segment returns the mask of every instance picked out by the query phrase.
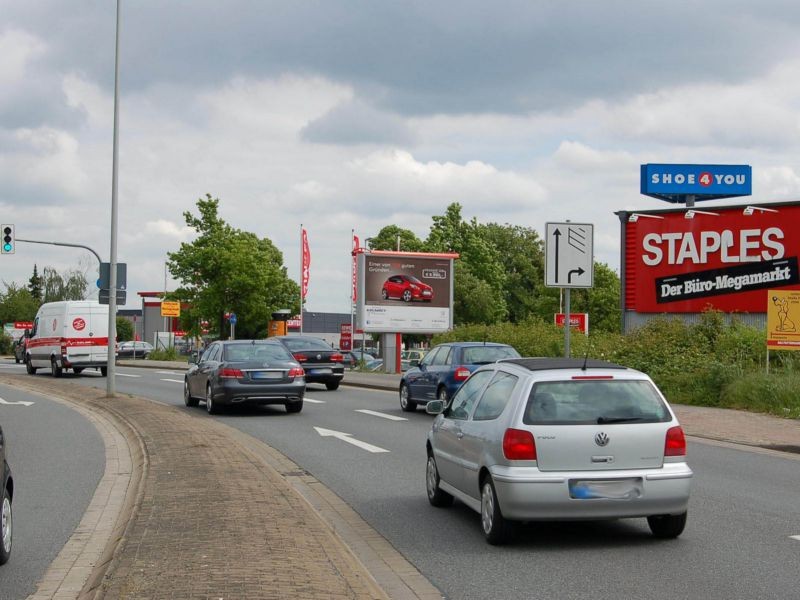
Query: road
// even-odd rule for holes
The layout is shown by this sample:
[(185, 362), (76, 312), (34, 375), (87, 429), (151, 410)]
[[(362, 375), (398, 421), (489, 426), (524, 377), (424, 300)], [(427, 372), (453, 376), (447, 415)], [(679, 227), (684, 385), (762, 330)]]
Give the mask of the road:
[[(450, 509), (433, 509), (427, 502), (424, 489), (424, 440), (432, 418), (422, 412), (402, 413), (395, 393), (345, 387), (330, 393), (320, 386), (309, 386), (303, 412), (288, 416), (281, 406), (246, 409), (216, 417), (206, 416), (203, 405), (189, 410), (182, 405), (182, 372), (118, 367), (117, 391), (142, 396), (225, 422), (277, 448), (333, 490), (399, 550), (449, 598), (649, 598), (791, 598), (800, 596), (800, 541), (792, 536), (800, 536), (800, 460), (792, 456), (691, 441), (688, 459), (696, 474), (686, 532), (678, 540), (658, 541), (651, 537), (644, 519), (597, 523), (556, 523), (521, 525), (514, 544), (500, 548), (488, 546), (481, 535), (478, 515), (458, 503)], [(103, 378), (65, 377), (64, 384), (106, 386)]]
[[(23, 598), (36, 591), (36, 585), (81, 520), (105, 468), (105, 453), (102, 439), (93, 426), (79, 413), (58, 402), (0, 385), (0, 419), (8, 445), (7, 457), (15, 478), (14, 517), (14, 536), (11, 561), (0, 568), (0, 600)], [(8, 370), (4, 360), (0, 367)]]

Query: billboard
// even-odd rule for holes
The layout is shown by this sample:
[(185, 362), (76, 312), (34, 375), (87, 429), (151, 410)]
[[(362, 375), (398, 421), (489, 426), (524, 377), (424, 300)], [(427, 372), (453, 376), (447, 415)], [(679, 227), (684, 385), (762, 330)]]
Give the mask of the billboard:
[(645, 164), (640, 166), (640, 193), (673, 203), (685, 202), (686, 196), (693, 196), (696, 201), (751, 195), (752, 191), (752, 170), (751, 165), (664, 164)]
[(800, 350), (800, 291), (768, 290), (766, 295), (767, 317), (767, 349), (784, 350)]
[(766, 313), (765, 289), (800, 289), (800, 273), (798, 269), (798, 255), (800, 251), (800, 228), (792, 225), (800, 222), (800, 202), (760, 205), (719, 207), (706, 211), (690, 209), (620, 213), (623, 240), (622, 263), (624, 286), (624, 309), (643, 313), (698, 313), (708, 308), (729, 312)]
[(358, 254), (357, 327), (369, 333), (436, 333), (451, 330), (453, 319), (453, 261), (458, 254), (435, 254), (408, 252), (365, 251)]

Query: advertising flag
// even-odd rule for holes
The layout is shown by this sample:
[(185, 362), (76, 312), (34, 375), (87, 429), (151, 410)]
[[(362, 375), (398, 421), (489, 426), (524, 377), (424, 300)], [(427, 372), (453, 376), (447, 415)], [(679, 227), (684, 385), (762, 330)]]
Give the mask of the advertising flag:
[(310, 269), (311, 259), (310, 251), (308, 243), (307, 233), (305, 229), (302, 229), (302, 273), (301, 294), (301, 298), (305, 299), (307, 295)]
[(355, 302), (357, 301), (357, 251), (359, 247), (360, 243), (359, 238), (353, 234), (352, 269), (352, 301)]

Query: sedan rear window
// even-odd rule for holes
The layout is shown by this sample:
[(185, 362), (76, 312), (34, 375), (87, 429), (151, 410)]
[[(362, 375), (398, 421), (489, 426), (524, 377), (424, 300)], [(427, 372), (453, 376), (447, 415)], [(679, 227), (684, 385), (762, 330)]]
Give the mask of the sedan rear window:
[(665, 422), (671, 419), (668, 409), (650, 382), (639, 380), (597, 380), (579, 381), (564, 381), (541, 382), (534, 385), (530, 393), (523, 418), (524, 424), (602, 424), (648, 422)]
[(240, 361), (291, 361), (293, 358), (286, 349), (277, 344), (238, 344), (225, 346), (225, 360), (233, 362)]
[(513, 348), (509, 346), (475, 346), (462, 349), (462, 362), (466, 364), (489, 364), (501, 359), (512, 358), (520, 358), (518, 352)]
[(328, 343), (321, 339), (317, 338), (301, 337), (295, 338), (283, 338), (283, 342), (293, 351), (314, 349), (315, 350), (324, 350), (331, 351), (332, 347)]

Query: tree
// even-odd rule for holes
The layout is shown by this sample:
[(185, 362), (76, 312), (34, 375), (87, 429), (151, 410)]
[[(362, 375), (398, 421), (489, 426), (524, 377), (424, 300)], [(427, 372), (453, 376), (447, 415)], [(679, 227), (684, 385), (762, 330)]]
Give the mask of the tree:
[(575, 313), (584, 312), (588, 313), (590, 318), (590, 330), (610, 332), (619, 332), (621, 327), (620, 279), (616, 272), (604, 263), (595, 262), (594, 269), (593, 287), (585, 289), (575, 289), (571, 291), (571, 312)]
[(32, 276), (29, 281), (28, 285), (28, 289), (33, 297), (37, 302), (41, 303), (42, 299), (42, 278), (38, 274), (37, 270), (37, 266), (35, 263)]
[(413, 232), (395, 225), (390, 225), (385, 227), (374, 237), (370, 239), (370, 247), (375, 250), (385, 250), (396, 251), (398, 248), (398, 237), (401, 251), (410, 252), (418, 252), (423, 250), (424, 244)]
[(185, 223), (199, 234), (192, 243), (183, 243), (178, 251), (168, 254), (168, 268), (173, 277), (181, 283), (181, 287), (171, 294), (171, 298), (187, 302), (189, 307), (181, 316), (182, 328), (197, 336), (201, 319), (216, 325), (220, 336), (227, 330), (224, 314), (231, 311), (237, 315), (237, 337), (265, 337), (271, 312), (284, 308), (299, 311), (299, 285), (288, 277), (282, 254), (269, 239), (260, 239), (254, 234), (233, 228), (218, 216), (219, 199), (207, 195), (197, 201), (198, 217), (184, 211)]
[(127, 319), (123, 317), (118, 316), (116, 319), (116, 323), (117, 341), (121, 342), (124, 341), (129, 341), (133, 339), (133, 324)]
[(28, 289), (21, 287), (17, 287), (15, 283), (8, 284), (4, 282), (6, 289), (5, 294), (0, 294), (0, 323), (20, 321), (33, 321), (38, 310), (39, 304), (33, 297)]
[(54, 269), (46, 266), (43, 270), (41, 285), (43, 290), (42, 302), (50, 302), (68, 300), (81, 300), (85, 298), (88, 285), (86, 274), (77, 269), (73, 269), (66, 271), (63, 275), (59, 273)]
[(453, 323), (457, 325), (468, 324), (491, 324), (502, 320), (504, 316), (505, 304), (502, 299), (501, 290), (492, 287), (487, 283), (474, 275), (469, 264), (465, 262), (455, 261)]

